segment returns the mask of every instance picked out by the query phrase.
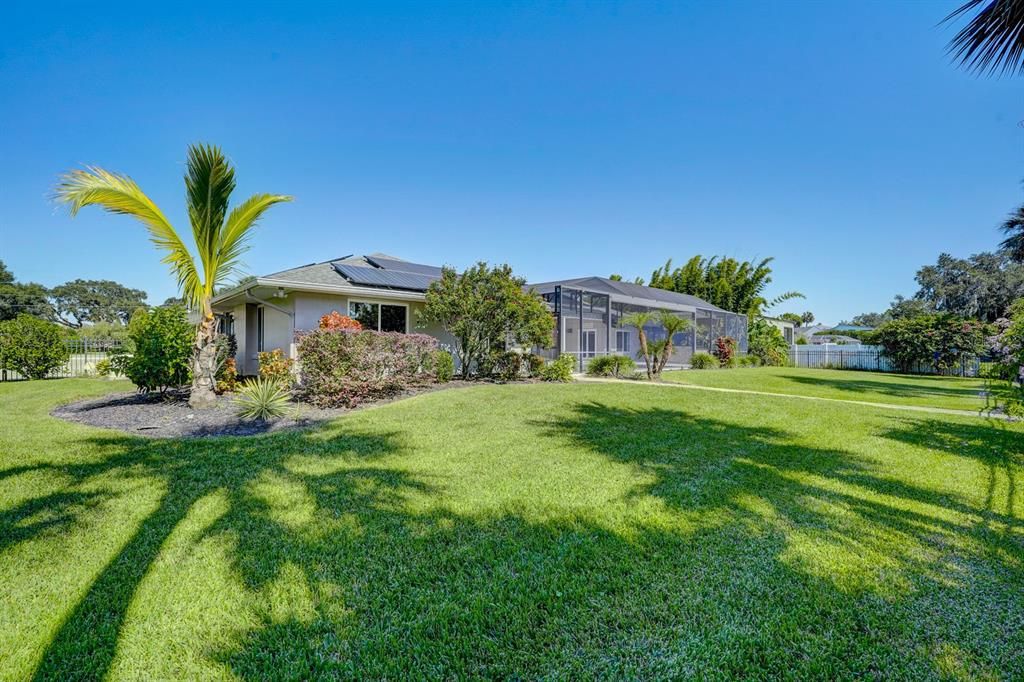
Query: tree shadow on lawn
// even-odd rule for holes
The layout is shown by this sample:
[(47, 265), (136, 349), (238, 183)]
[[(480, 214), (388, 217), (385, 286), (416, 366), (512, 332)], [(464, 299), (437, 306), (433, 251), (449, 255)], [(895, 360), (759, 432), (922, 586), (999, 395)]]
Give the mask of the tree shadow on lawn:
[[(983, 503), (980, 508), (971, 507), (962, 511), (975, 514), (984, 528), (1012, 538), (1024, 531), (1024, 522), (1021, 518), (1022, 492), (1018, 485), (1018, 478), (1024, 467), (1024, 436), (999, 419), (969, 424), (947, 422), (939, 419), (900, 419), (897, 426), (884, 431), (882, 435), (893, 440), (974, 460), (986, 468), (986, 486)], [(1024, 537), (1016, 537), (1017, 551), (1024, 551)]]
[[(923, 375), (919, 379), (930, 379), (933, 386), (923, 386), (919, 383), (911, 383), (880, 381), (863, 378), (854, 379), (847, 377), (832, 379), (818, 376), (780, 375), (784, 379), (804, 386), (825, 387), (841, 392), (863, 394), (879, 394), (896, 398), (974, 398), (980, 401), (984, 398), (979, 389), (952, 386), (946, 377), (927, 377)], [(845, 374), (855, 374), (849, 370)], [(920, 377), (914, 376), (915, 382)]]
[[(200, 532), (200, 538), (232, 538), (231, 569), (257, 601), (257, 622), (227, 645), (197, 650), (243, 678), (519, 677), (812, 676), (935, 675), (940, 649), (952, 647), (967, 672), (1024, 672), (1024, 654), (1007, 652), (1005, 624), (1023, 618), (1019, 570), (971, 551), (979, 529), (914, 505), (932, 492), (879, 478), (868, 463), (848, 453), (794, 445), (794, 435), (782, 430), (742, 426), (667, 409), (630, 410), (586, 402), (537, 426), (538, 444), (552, 438), (636, 469), (638, 483), (621, 491), (630, 509), (662, 503), (666, 509), (607, 516), (598, 509), (541, 519), (525, 510), (456, 513), (446, 502), (443, 481), (425, 481), (400, 467), (407, 443), (402, 433), (371, 434), (338, 428), (287, 435), (181, 443), (103, 436), (91, 440), (105, 455), (99, 462), (60, 468), (80, 483), (121, 468), (159, 479), (167, 488), (159, 504), (95, 581), (51, 642), (36, 672), (36, 679), (96, 679), (110, 673), (133, 598), (171, 536), (201, 499), (223, 490), (228, 509)], [(1005, 598), (1003, 620), (961, 617), (993, 593)], [(273, 596), (283, 579), (293, 588), (289, 596)]]

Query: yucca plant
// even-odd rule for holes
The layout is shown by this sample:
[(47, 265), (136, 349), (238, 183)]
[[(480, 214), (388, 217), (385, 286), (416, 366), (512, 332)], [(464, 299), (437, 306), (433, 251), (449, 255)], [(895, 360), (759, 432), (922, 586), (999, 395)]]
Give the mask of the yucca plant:
[(228, 212), (230, 196), (235, 187), (234, 169), (218, 147), (200, 144), (189, 146), (185, 179), (187, 210), (194, 240), (195, 256), (159, 208), (130, 177), (94, 167), (71, 171), (64, 176), (56, 189), (56, 200), (67, 205), (73, 217), (84, 206), (96, 205), (112, 213), (132, 216), (144, 224), (154, 245), (167, 253), (162, 260), (170, 266), (188, 306), (201, 315), (195, 337), (190, 405), (195, 408), (212, 406), (216, 403), (215, 389), (218, 360), (215, 342), (216, 325), (211, 303), (214, 291), (231, 277), (240, 274), (241, 256), (248, 248), (248, 241), (259, 219), (271, 205), (292, 200), (290, 196), (271, 194), (255, 194)]
[(239, 416), (246, 419), (267, 421), (287, 414), (290, 397), (289, 391), (280, 381), (269, 378), (260, 377), (244, 384), (238, 391), (236, 399), (236, 404)]

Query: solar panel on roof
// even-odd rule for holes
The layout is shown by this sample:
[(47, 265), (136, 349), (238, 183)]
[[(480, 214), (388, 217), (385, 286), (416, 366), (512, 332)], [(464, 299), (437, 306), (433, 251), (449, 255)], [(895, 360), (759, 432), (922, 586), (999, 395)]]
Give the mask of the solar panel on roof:
[(435, 277), (440, 277), (441, 273), (441, 268), (434, 266), (414, 263), (381, 257), (371, 256), (365, 256), (366, 260), (372, 264), (389, 271), (403, 272), (430, 276)]
[(336, 263), (332, 265), (341, 275), (354, 284), (368, 286), (383, 287), (421, 291), (425, 291), (438, 277), (406, 272), (397, 272), (374, 268)]

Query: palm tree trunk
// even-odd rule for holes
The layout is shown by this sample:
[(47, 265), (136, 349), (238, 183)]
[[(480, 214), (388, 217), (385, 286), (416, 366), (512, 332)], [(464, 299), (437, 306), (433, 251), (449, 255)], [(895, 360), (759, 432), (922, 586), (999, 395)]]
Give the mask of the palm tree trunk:
[(638, 329), (638, 336), (642, 354), (645, 362), (645, 366), (648, 379), (649, 380), (653, 379), (651, 362), (647, 342), (646, 335), (641, 325)]
[(671, 334), (662, 352), (662, 355), (658, 362), (657, 375), (659, 379), (673, 353), (674, 349)]
[(194, 409), (210, 408), (216, 404), (216, 395), (215, 391), (217, 366), (216, 333), (216, 321), (211, 311), (206, 310), (202, 320), (197, 327), (192, 370), (192, 382), (189, 401), (189, 405)]

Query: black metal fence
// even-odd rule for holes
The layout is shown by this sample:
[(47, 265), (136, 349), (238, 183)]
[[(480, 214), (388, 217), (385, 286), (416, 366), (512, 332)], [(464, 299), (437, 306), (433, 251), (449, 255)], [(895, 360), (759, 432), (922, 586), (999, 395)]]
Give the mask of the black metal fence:
[(909, 371), (909, 373), (968, 377), (980, 376), (981, 360), (976, 357), (962, 358), (960, 362), (950, 367), (938, 369), (931, 363), (917, 363), (907, 370), (897, 368), (878, 346), (855, 346), (848, 349), (830, 344), (826, 346), (800, 345), (791, 346), (790, 359), (793, 365), (799, 367), (888, 372), (902, 372)]
[[(49, 378), (63, 378), (97, 376), (96, 364), (100, 361), (108, 358), (111, 352), (122, 347), (122, 341), (118, 339), (70, 339), (65, 342), (71, 353), (68, 363), (48, 374)], [(27, 379), (15, 370), (0, 368), (0, 381), (17, 381)], [(0, 357), (0, 365), (4, 364)]]

